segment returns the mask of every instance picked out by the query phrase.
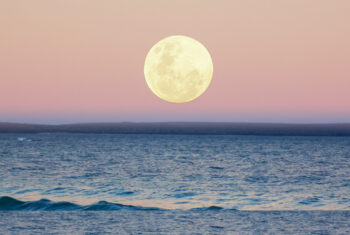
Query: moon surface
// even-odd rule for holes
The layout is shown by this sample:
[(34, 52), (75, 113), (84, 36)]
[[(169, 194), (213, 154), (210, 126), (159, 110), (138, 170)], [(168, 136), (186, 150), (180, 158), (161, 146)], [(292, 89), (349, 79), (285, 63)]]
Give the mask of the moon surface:
[(160, 98), (166, 101), (176, 103), (182, 103), (191, 101), (197, 98), (205, 92), (211, 82), (213, 73), (213, 65), (211, 57), (208, 51), (201, 43), (194, 39), (187, 36), (177, 35), (164, 38), (157, 43), (151, 48), (146, 57), (144, 67), (144, 74), (148, 86), (153, 93)]

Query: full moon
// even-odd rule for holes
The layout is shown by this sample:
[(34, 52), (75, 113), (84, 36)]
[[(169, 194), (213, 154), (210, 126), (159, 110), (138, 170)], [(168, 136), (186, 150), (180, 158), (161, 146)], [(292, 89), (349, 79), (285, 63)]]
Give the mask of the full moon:
[(157, 43), (151, 48), (146, 57), (144, 67), (144, 74), (148, 86), (153, 93), (160, 98), (166, 101), (176, 103), (182, 103), (191, 101), (202, 95), (207, 89), (212, 80), (213, 70), (213, 65), (211, 57), (208, 51), (201, 43), (194, 39), (187, 36), (177, 35), (164, 38)]

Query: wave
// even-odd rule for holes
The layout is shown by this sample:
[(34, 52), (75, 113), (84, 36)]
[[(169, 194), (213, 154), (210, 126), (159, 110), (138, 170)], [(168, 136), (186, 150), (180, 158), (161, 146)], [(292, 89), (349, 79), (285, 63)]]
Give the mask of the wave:
[(163, 210), (155, 207), (142, 207), (138, 206), (126, 205), (116, 203), (112, 203), (104, 201), (100, 201), (94, 204), (84, 206), (69, 202), (54, 202), (47, 199), (43, 199), (36, 201), (21, 201), (11, 197), (6, 196), (2, 196), (0, 199), (0, 210), (4, 211), (13, 210), (41, 211), (53, 211), (60, 210), (65, 211), (86, 210), (90, 211), (107, 210)]
[[(197, 211), (197, 210), (201, 211), (205, 210), (203, 211), (211, 211), (224, 210), (224, 208), (219, 206), (210, 206), (208, 207), (194, 208), (190, 210), (194, 210)], [(235, 209), (228, 209), (231, 210), (237, 210)], [(225, 210), (227, 210), (226, 208)]]
[[(140, 211), (160, 210), (163, 211), (168, 209), (164, 209), (155, 207), (147, 207), (127, 205), (102, 201), (89, 205), (81, 205), (70, 202), (63, 201), (61, 202), (54, 202), (47, 199), (43, 199), (36, 201), (21, 201), (11, 197), (7, 196), (2, 196), (0, 199), (0, 211), (104, 211), (117, 210)], [(195, 208), (189, 210), (200, 211), (210, 211), (223, 210), (224, 208), (216, 206), (211, 206), (207, 207)]]

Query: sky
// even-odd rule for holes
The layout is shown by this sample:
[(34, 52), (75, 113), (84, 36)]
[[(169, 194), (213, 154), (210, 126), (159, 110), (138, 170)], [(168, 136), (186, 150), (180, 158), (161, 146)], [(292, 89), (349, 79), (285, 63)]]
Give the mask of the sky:
[[(201, 0), (180, 0), (176, 1), (154, 0), (32, 0), (0, 1), (0, 121), (39, 123), (112, 122), (127, 121), (137, 122), (150, 121), (203, 121), (320, 123), (325, 122), (350, 122), (350, 0), (344, 0)], [(150, 48), (161, 39), (172, 35), (187, 35), (201, 42), (211, 54), (214, 66), (213, 80), (207, 91), (200, 97), (192, 102), (180, 104), (169, 103), (158, 98), (149, 90), (144, 78), (143, 69), (145, 57)]]

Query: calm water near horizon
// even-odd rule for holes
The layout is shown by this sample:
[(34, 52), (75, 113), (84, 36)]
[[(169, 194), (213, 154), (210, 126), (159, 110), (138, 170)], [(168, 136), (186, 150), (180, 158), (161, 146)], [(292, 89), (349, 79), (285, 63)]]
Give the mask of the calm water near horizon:
[[(91, 134), (40, 133), (42, 134), (0, 134), (0, 230), (5, 231), (9, 234), (26, 233), (48, 233), (105, 233), (118, 231), (122, 233), (198, 233), (257, 233), (282, 234), (286, 233), (345, 234), (350, 233), (350, 137), (256, 136), (205, 135)], [(84, 224), (81, 220), (89, 221)]]

